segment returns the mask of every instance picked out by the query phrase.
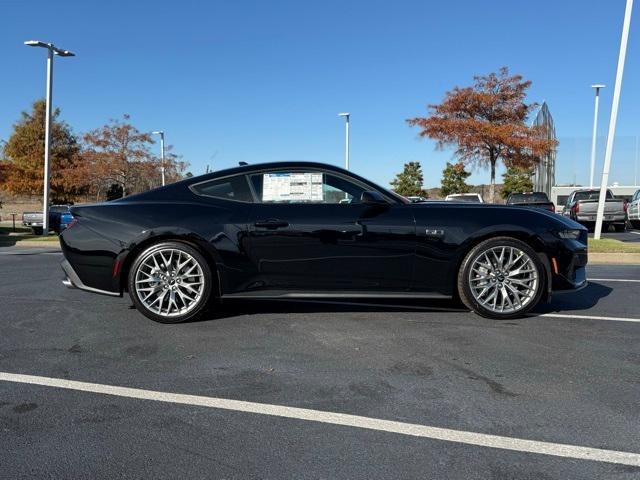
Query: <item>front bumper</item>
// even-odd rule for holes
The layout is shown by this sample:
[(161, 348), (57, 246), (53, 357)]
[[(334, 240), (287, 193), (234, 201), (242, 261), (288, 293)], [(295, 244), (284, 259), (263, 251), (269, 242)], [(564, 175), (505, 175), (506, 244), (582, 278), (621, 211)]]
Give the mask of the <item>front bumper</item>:
[(552, 288), (554, 292), (581, 289), (587, 285), (586, 268), (588, 257), (587, 247), (583, 244), (572, 240), (566, 240), (564, 246), (552, 260), (553, 267)]
[(61, 267), (65, 274), (65, 278), (61, 282), (68, 288), (75, 288), (89, 292), (118, 297), (122, 295), (118, 294), (120, 293), (103, 290), (98, 289), (85, 285), (74, 270), (68, 260), (64, 259), (61, 263)]

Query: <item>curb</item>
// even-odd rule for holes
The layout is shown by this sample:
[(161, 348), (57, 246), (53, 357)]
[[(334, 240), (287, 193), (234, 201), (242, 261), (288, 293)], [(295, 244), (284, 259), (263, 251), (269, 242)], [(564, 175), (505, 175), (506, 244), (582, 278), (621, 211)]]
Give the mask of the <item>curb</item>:
[(588, 264), (627, 265), (640, 265), (640, 253), (595, 253), (588, 252)]
[[(29, 247), (38, 248), (53, 249), (60, 250), (60, 246), (59, 242), (35, 241), (21, 241), (11, 245), (5, 245), (8, 247)], [(0, 242), (0, 246), (4, 246), (1, 244)]]

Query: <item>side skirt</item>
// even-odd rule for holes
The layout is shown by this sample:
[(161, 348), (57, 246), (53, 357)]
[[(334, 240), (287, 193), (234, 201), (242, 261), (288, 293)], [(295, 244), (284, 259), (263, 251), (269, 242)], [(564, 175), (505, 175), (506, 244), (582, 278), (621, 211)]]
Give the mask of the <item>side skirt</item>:
[(398, 292), (381, 292), (359, 291), (340, 292), (332, 291), (315, 291), (311, 292), (303, 291), (273, 290), (263, 290), (265, 291), (242, 292), (222, 295), (222, 299), (233, 299), (237, 298), (252, 299), (294, 298), (339, 298), (394, 299), (451, 299), (453, 296), (432, 292), (408, 292), (404, 291)]

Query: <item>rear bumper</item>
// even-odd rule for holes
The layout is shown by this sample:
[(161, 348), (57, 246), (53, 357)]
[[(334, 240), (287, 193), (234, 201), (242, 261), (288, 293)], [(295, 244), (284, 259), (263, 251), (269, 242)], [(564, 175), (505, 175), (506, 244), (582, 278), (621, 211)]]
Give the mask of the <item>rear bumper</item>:
[[(605, 214), (603, 220), (605, 222), (626, 222), (626, 214)], [(596, 214), (586, 214), (584, 215), (577, 215), (577, 221), (581, 223), (596, 223)]]
[(98, 289), (85, 285), (81, 280), (68, 261), (65, 258), (61, 263), (61, 267), (65, 274), (65, 278), (61, 282), (68, 288), (74, 288), (82, 290), (89, 292), (118, 297), (122, 295), (118, 294), (120, 293), (103, 290)]

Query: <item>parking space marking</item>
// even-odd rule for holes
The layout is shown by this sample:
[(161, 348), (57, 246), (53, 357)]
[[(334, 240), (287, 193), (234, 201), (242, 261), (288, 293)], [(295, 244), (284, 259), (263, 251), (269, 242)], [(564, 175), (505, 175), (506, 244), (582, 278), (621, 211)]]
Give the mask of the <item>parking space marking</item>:
[(592, 278), (587, 279), (590, 281), (611, 282), (625, 282), (636, 283), (640, 283), (640, 279), (622, 279)]
[(332, 412), (211, 397), (155, 391), (46, 377), (0, 372), (0, 381), (43, 386), (129, 398), (204, 407), (307, 421), (393, 433), (469, 445), (583, 460), (603, 462), (640, 467), (640, 453), (627, 452), (539, 441), (450, 429)]
[(545, 314), (531, 314), (531, 316), (540, 317), (563, 318), (568, 319), (591, 320), (616, 321), (621, 322), (625, 322), (640, 323), (640, 318), (615, 317), (601, 316), (581, 315), (550, 313)]

